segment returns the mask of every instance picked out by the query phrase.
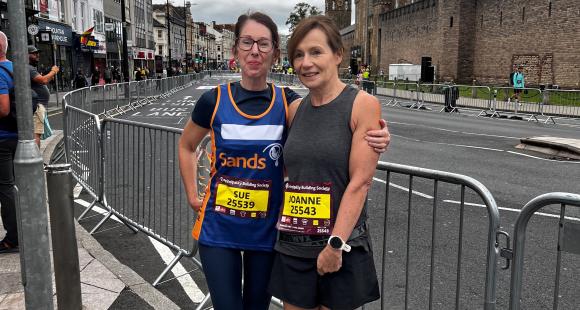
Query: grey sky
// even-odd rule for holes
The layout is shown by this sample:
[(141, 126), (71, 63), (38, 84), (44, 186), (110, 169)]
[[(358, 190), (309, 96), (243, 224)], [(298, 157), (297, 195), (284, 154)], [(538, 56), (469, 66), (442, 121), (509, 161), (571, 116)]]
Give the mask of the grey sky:
[[(311, 5), (317, 6), (324, 13), (324, 0), (189, 0), (192, 4), (192, 12), (194, 21), (203, 21), (207, 22), (216, 21), (218, 24), (223, 23), (235, 23), (238, 16), (250, 10), (263, 12), (269, 15), (277, 23), (280, 33), (284, 34), (288, 34), (288, 27), (284, 24), (290, 13), (296, 4), (300, 2), (306, 2)], [(171, 3), (178, 6), (183, 6), (185, 0), (167, 0)], [(152, 0), (156, 4), (165, 4), (166, 0)]]

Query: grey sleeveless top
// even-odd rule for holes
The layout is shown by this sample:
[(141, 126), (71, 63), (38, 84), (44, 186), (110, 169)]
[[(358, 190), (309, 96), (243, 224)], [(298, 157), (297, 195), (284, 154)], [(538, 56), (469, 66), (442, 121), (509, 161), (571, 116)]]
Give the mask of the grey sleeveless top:
[[(335, 220), (345, 190), (350, 180), (349, 167), (352, 133), (350, 125), (353, 105), (358, 90), (350, 86), (346, 86), (339, 96), (327, 104), (320, 106), (312, 106), (309, 94), (304, 98), (297, 111), (290, 129), (284, 148), (284, 160), (287, 172), (288, 182), (313, 183), (331, 183), (331, 203), (333, 216)], [(280, 231), (275, 249), (284, 254), (301, 257), (316, 257), (326, 244), (329, 235), (303, 236)], [(360, 228), (366, 219), (366, 203), (362, 211), (348, 244), (352, 246), (370, 246), (366, 240), (369, 235), (360, 233)], [(356, 240), (351, 240), (355, 234)]]

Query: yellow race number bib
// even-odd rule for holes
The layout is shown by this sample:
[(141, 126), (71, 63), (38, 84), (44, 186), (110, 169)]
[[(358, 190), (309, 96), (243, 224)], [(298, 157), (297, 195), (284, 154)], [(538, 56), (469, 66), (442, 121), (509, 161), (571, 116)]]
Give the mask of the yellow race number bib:
[(300, 183), (288, 182), (284, 192), (284, 202), (282, 210), (277, 226), (279, 230), (286, 232), (314, 235), (327, 235), (331, 233), (333, 221), (331, 183)]
[(256, 180), (242, 179), (226, 176), (220, 176), (217, 185), (217, 191), (215, 205), (215, 211), (228, 215), (246, 218), (264, 218), (267, 216), (271, 186), (271, 181), (267, 180)]

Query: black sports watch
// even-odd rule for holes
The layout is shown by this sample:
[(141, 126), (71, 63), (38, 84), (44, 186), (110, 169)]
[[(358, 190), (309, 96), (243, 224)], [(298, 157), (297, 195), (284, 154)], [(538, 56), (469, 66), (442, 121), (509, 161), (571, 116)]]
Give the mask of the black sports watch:
[(331, 236), (328, 240), (328, 245), (329, 245), (334, 249), (338, 250), (342, 250), (346, 252), (350, 252), (351, 248), (351, 247), (338, 236)]

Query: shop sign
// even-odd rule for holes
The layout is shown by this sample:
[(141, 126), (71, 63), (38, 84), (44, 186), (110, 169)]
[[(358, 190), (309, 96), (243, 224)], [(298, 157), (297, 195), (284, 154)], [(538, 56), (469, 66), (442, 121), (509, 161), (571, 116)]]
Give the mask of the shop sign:
[(146, 59), (146, 55), (145, 51), (141, 51), (137, 50), (136, 52), (135, 50), (135, 54), (134, 59)]
[(56, 23), (41, 19), (38, 19), (38, 25), (41, 30), (47, 29), (52, 32), (52, 40), (58, 45), (71, 46), (72, 38), (72, 30), (70, 26)]

